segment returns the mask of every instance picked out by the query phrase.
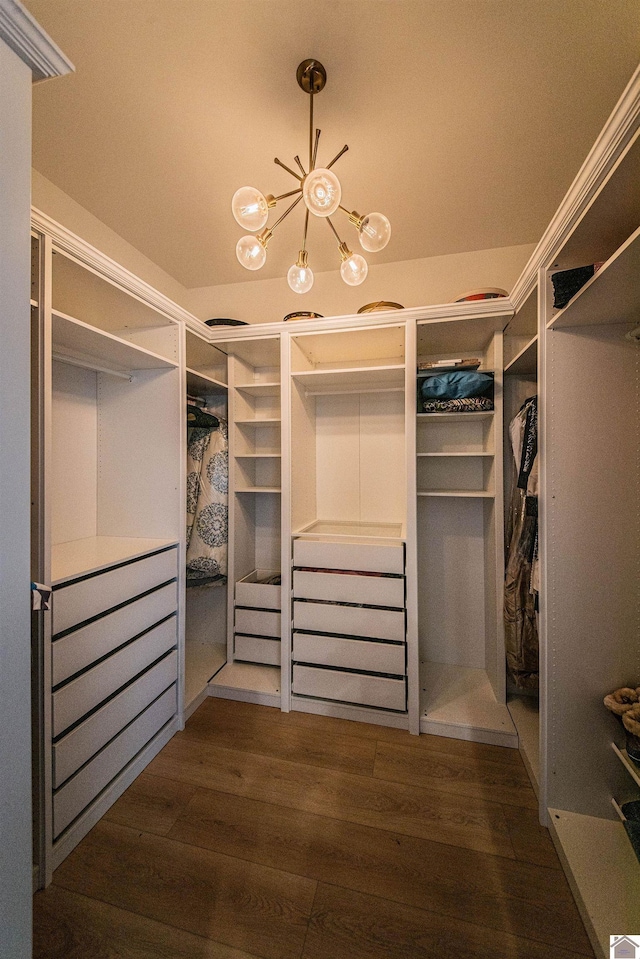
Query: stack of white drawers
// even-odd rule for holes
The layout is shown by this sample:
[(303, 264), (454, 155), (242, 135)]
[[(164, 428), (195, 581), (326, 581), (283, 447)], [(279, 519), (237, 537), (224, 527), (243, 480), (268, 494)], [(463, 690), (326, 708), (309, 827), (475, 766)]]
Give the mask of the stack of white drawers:
[(281, 586), (263, 583), (258, 581), (278, 574), (273, 571), (257, 569), (236, 583), (235, 602), (234, 660), (270, 665), (280, 665), (281, 657)]
[(406, 711), (406, 632), (404, 554), (404, 544), (337, 542), (295, 538), (293, 548), (293, 694), (397, 711)]
[(176, 713), (177, 655), (177, 549), (171, 548), (62, 584), (54, 588), (52, 657), (53, 831), (55, 840), (82, 812)]

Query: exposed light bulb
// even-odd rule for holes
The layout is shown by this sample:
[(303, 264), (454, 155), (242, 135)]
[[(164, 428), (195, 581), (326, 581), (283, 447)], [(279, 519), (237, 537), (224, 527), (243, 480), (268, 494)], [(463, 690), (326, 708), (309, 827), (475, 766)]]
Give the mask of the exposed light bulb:
[(391, 233), (391, 225), (387, 217), (377, 212), (373, 212), (363, 217), (359, 230), (359, 237), (361, 246), (368, 252), (378, 252), (385, 248), (390, 239)]
[(246, 186), (237, 190), (232, 199), (232, 211), (235, 219), (241, 227), (254, 232), (261, 230), (266, 224), (268, 218), (269, 204), (267, 198), (259, 191), (251, 186)]
[(266, 251), (265, 246), (261, 243), (257, 237), (249, 234), (242, 237), (238, 242), (236, 248), (236, 253), (238, 260), (242, 266), (249, 270), (254, 271), (260, 269), (266, 261)]
[(366, 279), (368, 272), (368, 264), (364, 257), (359, 254), (352, 254), (341, 262), (340, 270), (343, 281), (351, 286), (355, 286), (359, 285)]
[(308, 292), (312, 288), (314, 281), (314, 276), (313, 272), (306, 264), (306, 258), (301, 265), (300, 258), (297, 263), (291, 266), (288, 272), (287, 277), (288, 283), (292, 291), (301, 294)]
[(341, 185), (336, 175), (331, 170), (320, 168), (308, 173), (303, 182), (303, 199), (310, 212), (318, 217), (326, 217), (331, 215), (339, 208), (341, 197)]

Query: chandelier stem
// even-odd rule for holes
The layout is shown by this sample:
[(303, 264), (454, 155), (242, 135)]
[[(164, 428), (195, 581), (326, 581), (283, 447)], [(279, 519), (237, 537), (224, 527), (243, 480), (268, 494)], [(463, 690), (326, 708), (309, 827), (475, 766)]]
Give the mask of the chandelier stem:
[(306, 177), (306, 172), (303, 167), (301, 162), (299, 156), (295, 155), (294, 159), (298, 166), (304, 178), (305, 175)]
[(304, 227), (303, 240), (302, 250), (305, 251), (306, 249), (306, 244), (308, 228), (309, 216), (309, 210), (307, 209), (306, 211)]
[(340, 158), (349, 148), (347, 144), (341, 149), (341, 150), (327, 166), (327, 169), (330, 169)]
[(293, 202), (275, 223), (271, 226), (270, 231), (273, 232), (276, 228), (288, 215), (302, 199), (302, 195), (300, 195)]
[(316, 166), (317, 155), (319, 142), (321, 131), (320, 129), (315, 129), (315, 141), (313, 151), (313, 155), (311, 167), (311, 170), (314, 170)]
[(302, 188), (297, 189), (275, 197), (275, 201), (277, 202), (284, 199), (299, 193), (301, 192)]
[(314, 114), (314, 95), (311, 91), (310, 98), (310, 110), (309, 133), (309, 170), (313, 170), (313, 134), (314, 124), (313, 120)]
[(326, 221), (330, 227), (334, 234), (337, 240), (339, 245), (343, 244), (333, 224), (331, 221), (330, 217), (326, 217)]
[(274, 158), (274, 163), (280, 166), (284, 169), (300, 182), (303, 178), (296, 173), (288, 167), (277, 158)]

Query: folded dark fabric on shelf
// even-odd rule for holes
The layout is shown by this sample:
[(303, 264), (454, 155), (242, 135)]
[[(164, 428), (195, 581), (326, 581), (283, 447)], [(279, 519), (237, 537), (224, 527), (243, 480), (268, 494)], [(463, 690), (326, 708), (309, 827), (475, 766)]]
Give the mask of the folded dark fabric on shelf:
[(487, 397), (472, 397), (468, 398), (443, 400), (424, 400), (422, 403), (422, 412), (426, 413), (465, 412), (471, 412), (492, 411), (494, 408), (493, 400)]

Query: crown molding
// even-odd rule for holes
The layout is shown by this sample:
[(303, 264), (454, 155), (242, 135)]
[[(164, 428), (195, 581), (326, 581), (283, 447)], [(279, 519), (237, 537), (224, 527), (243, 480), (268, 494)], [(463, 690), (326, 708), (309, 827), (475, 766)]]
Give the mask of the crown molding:
[(640, 67), (638, 67), (630, 80), (550, 223), (513, 288), (511, 296), (516, 313), (525, 302), (537, 283), (538, 270), (546, 267), (555, 257), (623, 154), (631, 144), (638, 132), (638, 121), (640, 117)]
[(72, 63), (49, 37), (29, 12), (16, 0), (0, 0), (0, 36), (5, 42), (31, 70), (35, 82), (71, 73), (75, 69)]
[(38, 209), (31, 207), (31, 221), (32, 229), (46, 234), (51, 237), (56, 248), (144, 303), (173, 320), (184, 322), (187, 327), (201, 335), (208, 333), (208, 328), (192, 314), (118, 263)]

